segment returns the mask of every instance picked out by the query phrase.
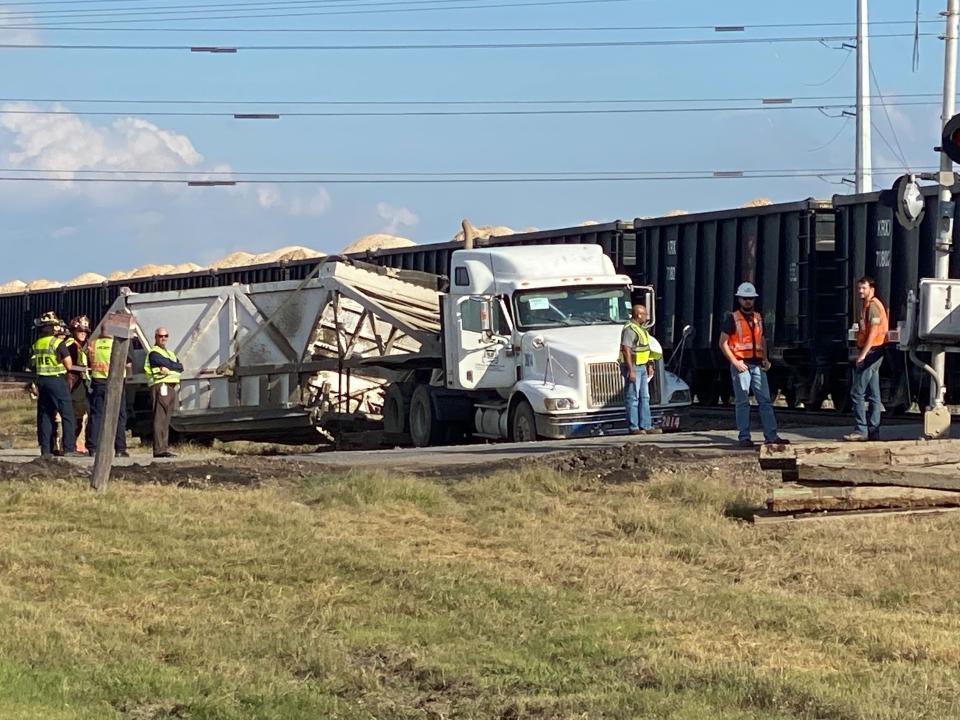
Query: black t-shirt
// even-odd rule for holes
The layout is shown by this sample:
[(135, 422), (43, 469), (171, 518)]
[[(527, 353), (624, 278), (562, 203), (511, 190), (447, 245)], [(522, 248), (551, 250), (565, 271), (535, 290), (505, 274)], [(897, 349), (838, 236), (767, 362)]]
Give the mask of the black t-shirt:
[[(736, 336), (737, 330), (734, 314), (741, 311), (734, 311), (726, 315), (721, 325), (720, 331), (729, 336)], [(743, 361), (749, 365), (759, 365), (763, 363), (761, 359), (748, 358)], [(753, 327), (753, 315), (745, 316), (749, 325)]]

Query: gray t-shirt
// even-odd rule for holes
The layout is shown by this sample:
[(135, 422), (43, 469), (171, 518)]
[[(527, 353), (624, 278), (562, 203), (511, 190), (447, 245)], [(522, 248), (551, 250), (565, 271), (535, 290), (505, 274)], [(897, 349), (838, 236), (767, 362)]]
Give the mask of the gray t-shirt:
[(625, 346), (632, 349), (636, 348), (640, 341), (638, 333), (630, 326), (625, 326), (622, 331), (621, 336), (621, 345)]

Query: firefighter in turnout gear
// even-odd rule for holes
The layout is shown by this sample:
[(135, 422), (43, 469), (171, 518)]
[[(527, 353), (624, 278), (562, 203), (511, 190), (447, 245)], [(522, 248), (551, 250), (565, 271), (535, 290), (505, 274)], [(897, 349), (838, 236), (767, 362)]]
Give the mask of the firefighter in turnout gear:
[(658, 434), (663, 431), (652, 426), (650, 403), (649, 383), (655, 373), (655, 361), (662, 357), (659, 352), (651, 350), (650, 336), (645, 326), (647, 319), (647, 309), (645, 305), (637, 304), (632, 307), (631, 319), (624, 325), (621, 336), (619, 361), (624, 381), (624, 397), (630, 434)]
[[(91, 382), (90, 404), (90, 417), (88, 426), (87, 443), (89, 454), (94, 456), (100, 444), (100, 437), (105, 412), (107, 389), (113, 343), (113, 338), (101, 327), (100, 335), (93, 343), (89, 353)], [(127, 421), (125, 396), (120, 403), (114, 443), (115, 457), (128, 457), (125, 433)], [(128, 359), (127, 368), (133, 367)]]
[[(72, 318), (67, 326), (71, 335), (62, 342), (71, 354), (72, 367), (65, 377), (70, 396), (74, 414), (76, 443), (78, 452), (85, 452), (86, 448), (81, 445), (80, 438), (84, 425), (84, 419), (89, 411), (88, 395), (90, 380), (87, 353), (87, 342), (91, 328), (89, 320), (85, 315)], [(89, 437), (89, 422), (86, 433)]]
[(148, 352), (144, 367), (153, 402), (153, 457), (172, 457), (176, 456), (168, 449), (170, 420), (176, 405), (176, 398), (181, 374), (184, 369), (174, 352), (166, 348), (170, 333), (164, 328), (158, 328), (155, 332), (155, 344)]
[(735, 399), (735, 415), (740, 447), (747, 448), (755, 447), (751, 437), (749, 396), (752, 392), (757, 401), (765, 443), (770, 444), (785, 444), (789, 442), (778, 436), (777, 424), (767, 379), (770, 363), (766, 353), (762, 316), (754, 308), (758, 294), (752, 282), (744, 282), (737, 288), (736, 297), (738, 308), (728, 316), (721, 328), (719, 347), (730, 363), (730, 369)]
[(38, 329), (36, 341), (32, 345), (31, 362), (32, 368), (36, 375), (36, 384), (38, 389), (37, 412), (37, 430), (41, 456), (48, 457), (54, 455), (56, 419), (59, 413), (62, 427), (62, 446), (65, 455), (77, 455), (75, 442), (76, 436), (72, 404), (65, 377), (73, 365), (69, 350), (55, 334), (62, 323), (53, 312), (47, 312), (34, 322)]

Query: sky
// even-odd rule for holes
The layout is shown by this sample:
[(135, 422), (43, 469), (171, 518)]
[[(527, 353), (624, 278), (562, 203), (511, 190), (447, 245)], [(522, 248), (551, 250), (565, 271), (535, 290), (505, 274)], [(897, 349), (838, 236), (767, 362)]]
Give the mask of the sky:
[[(839, 40), (705, 45), (690, 40), (847, 36), (854, 32), (856, 0), (777, 1), (557, 0), (206, 0), (37, 0), (18, 3), (1, 0), (0, 63), (0, 177), (62, 178), (61, 182), (0, 180), (0, 282), (49, 278), (63, 282), (87, 270), (104, 274), (149, 263), (207, 263), (237, 249), (258, 253), (293, 244), (335, 253), (361, 235), (386, 231), (422, 243), (450, 240), (466, 216), (476, 225), (557, 228), (581, 223), (735, 207), (760, 196), (778, 202), (853, 192), (840, 176), (854, 164), (854, 121), (839, 108), (736, 111), (728, 108), (760, 105), (743, 98), (792, 97), (795, 105), (850, 104), (855, 90), (855, 54)], [(889, 104), (885, 112), (874, 99), (873, 164), (889, 173), (873, 177), (875, 188), (887, 187), (905, 164), (912, 169), (936, 165), (940, 98), (889, 98), (905, 94), (940, 93), (943, 75), (942, 0), (920, 0), (919, 70), (912, 69), (914, 2), (870, 0), (870, 19), (874, 24), (870, 46), (876, 87)], [(574, 110), (592, 109), (605, 113), (393, 116), (283, 116), (277, 120), (237, 120), (232, 113)], [(832, 170), (830, 177), (665, 180), (661, 175), (681, 171)], [(585, 47), (355, 49), (368, 45), (547, 43), (609, 43)], [(538, 182), (450, 182), (360, 182), (372, 179), (399, 179), (395, 173), (462, 173), (461, 179), (549, 178)], [(569, 181), (571, 173), (650, 175), (659, 180)], [(186, 187), (186, 178), (261, 180), (229, 187)], [(241, 46), (238, 52), (213, 54), (143, 47)], [(137, 178), (149, 182), (89, 183), (78, 178)], [(386, 101), (465, 103), (457, 105), (375, 105)], [(715, 25), (744, 25), (743, 33), (715, 33)], [(86, 50), (48, 47), (79, 44), (124, 47)], [(810, 27), (757, 27), (799, 23), (845, 23)], [(337, 46), (341, 49), (290, 49), (290, 45)], [(514, 29), (563, 27), (576, 31)]]

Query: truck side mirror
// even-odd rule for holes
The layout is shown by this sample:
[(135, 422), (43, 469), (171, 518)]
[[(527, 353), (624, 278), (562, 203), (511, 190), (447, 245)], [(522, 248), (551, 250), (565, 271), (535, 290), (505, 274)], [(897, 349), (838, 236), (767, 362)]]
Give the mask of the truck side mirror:
[(490, 341), (493, 336), (493, 313), (492, 298), (486, 297), (480, 300), (480, 320), (481, 330), (484, 340)]

